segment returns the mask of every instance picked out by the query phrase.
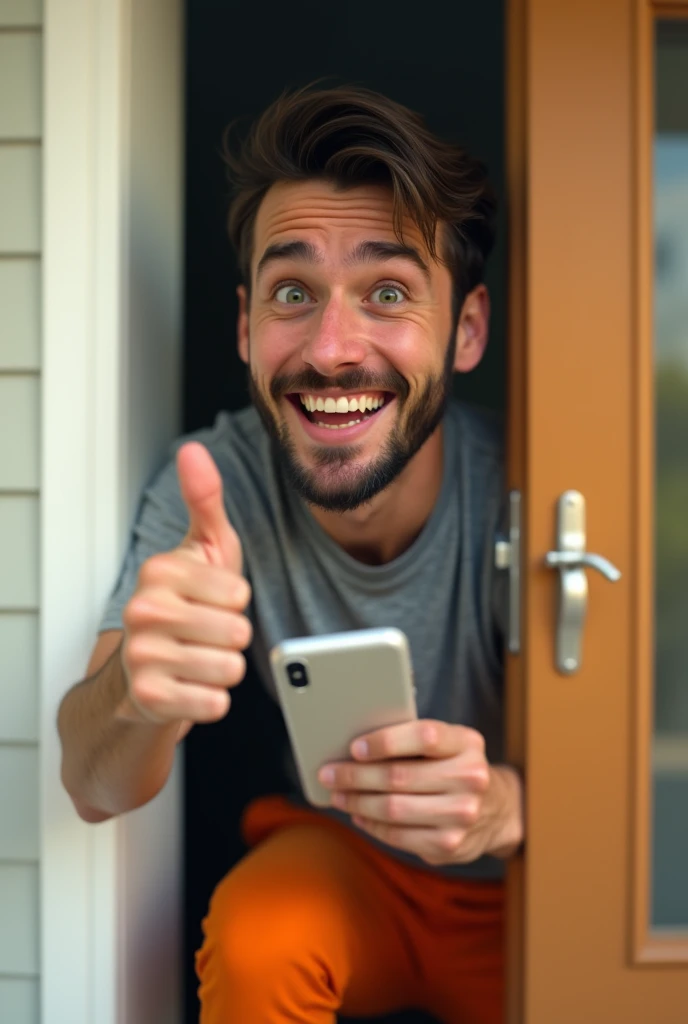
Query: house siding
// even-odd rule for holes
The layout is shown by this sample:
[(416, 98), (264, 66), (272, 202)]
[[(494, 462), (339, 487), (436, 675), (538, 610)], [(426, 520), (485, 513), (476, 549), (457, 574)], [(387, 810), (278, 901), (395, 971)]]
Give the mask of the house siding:
[(39, 874), (38, 619), (39, 570), (41, 346), (40, 339), (42, 6), (40, 0), (0, 0), (0, 908), (0, 1020), (19, 1024), (39, 1024)]

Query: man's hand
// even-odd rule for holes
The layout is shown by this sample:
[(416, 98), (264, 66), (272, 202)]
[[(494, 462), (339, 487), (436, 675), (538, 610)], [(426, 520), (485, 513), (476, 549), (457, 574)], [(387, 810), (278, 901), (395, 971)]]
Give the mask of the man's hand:
[(516, 772), (508, 766), (492, 766), (486, 761), (483, 737), (473, 729), (437, 721), (423, 720), (385, 728), (359, 738), (351, 746), (352, 761), (326, 765), (320, 772), (320, 781), (332, 791), (332, 805), (351, 814), (354, 822), (366, 832), (392, 846), (412, 853), (433, 865), (470, 862), (485, 854), (506, 858), (517, 850), (523, 838), (522, 783)]
[(228, 689), (240, 682), (246, 672), (245, 658), (241, 652), (251, 643), (251, 625), (244, 612), (250, 600), (250, 587), (242, 575), (242, 554), (239, 540), (226, 515), (221, 477), (208, 451), (201, 444), (188, 443), (178, 451), (177, 466), (180, 487), (189, 515), (189, 532), (179, 547), (171, 552), (155, 555), (142, 564), (136, 590), (125, 607), (122, 658), (129, 691), (118, 713), (124, 719), (161, 724), (179, 722), (182, 735), (195, 723), (217, 721), (227, 713), (230, 703)]

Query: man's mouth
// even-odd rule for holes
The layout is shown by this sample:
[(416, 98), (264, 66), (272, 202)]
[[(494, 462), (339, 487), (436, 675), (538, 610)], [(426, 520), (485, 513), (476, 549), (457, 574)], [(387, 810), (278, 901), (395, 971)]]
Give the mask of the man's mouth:
[(339, 395), (311, 393), (292, 393), (287, 396), (294, 407), (301, 411), (308, 421), (319, 427), (337, 430), (355, 426), (374, 417), (387, 404), (396, 397), (390, 393), (377, 391)]

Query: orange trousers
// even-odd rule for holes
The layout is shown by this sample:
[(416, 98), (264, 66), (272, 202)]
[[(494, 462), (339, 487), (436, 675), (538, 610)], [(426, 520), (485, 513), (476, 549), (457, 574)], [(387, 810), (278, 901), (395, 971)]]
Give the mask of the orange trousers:
[(403, 1008), (422, 1008), (445, 1024), (501, 1024), (503, 1017), (503, 887), (501, 883), (455, 880), (398, 861), (345, 826), (309, 809), (296, 807), (281, 797), (265, 797), (249, 806), (242, 827), (252, 851), (217, 885), (203, 926), (204, 942), (196, 957), (201, 1007), (200, 1024), (334, 1024), (338, 1015), (372, 1017)]

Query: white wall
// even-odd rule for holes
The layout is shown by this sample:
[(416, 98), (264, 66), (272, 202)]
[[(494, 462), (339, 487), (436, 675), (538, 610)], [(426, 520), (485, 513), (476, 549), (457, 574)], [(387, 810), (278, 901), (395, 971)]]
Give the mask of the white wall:
[(40, 293), (41, 254), (42, 4), (36, 0), (0, 0), (0, 1021), (16, 1024), (39, 1024), (39, 852), (38, 635), (40, 559), (39, 555), (41, 382)]

